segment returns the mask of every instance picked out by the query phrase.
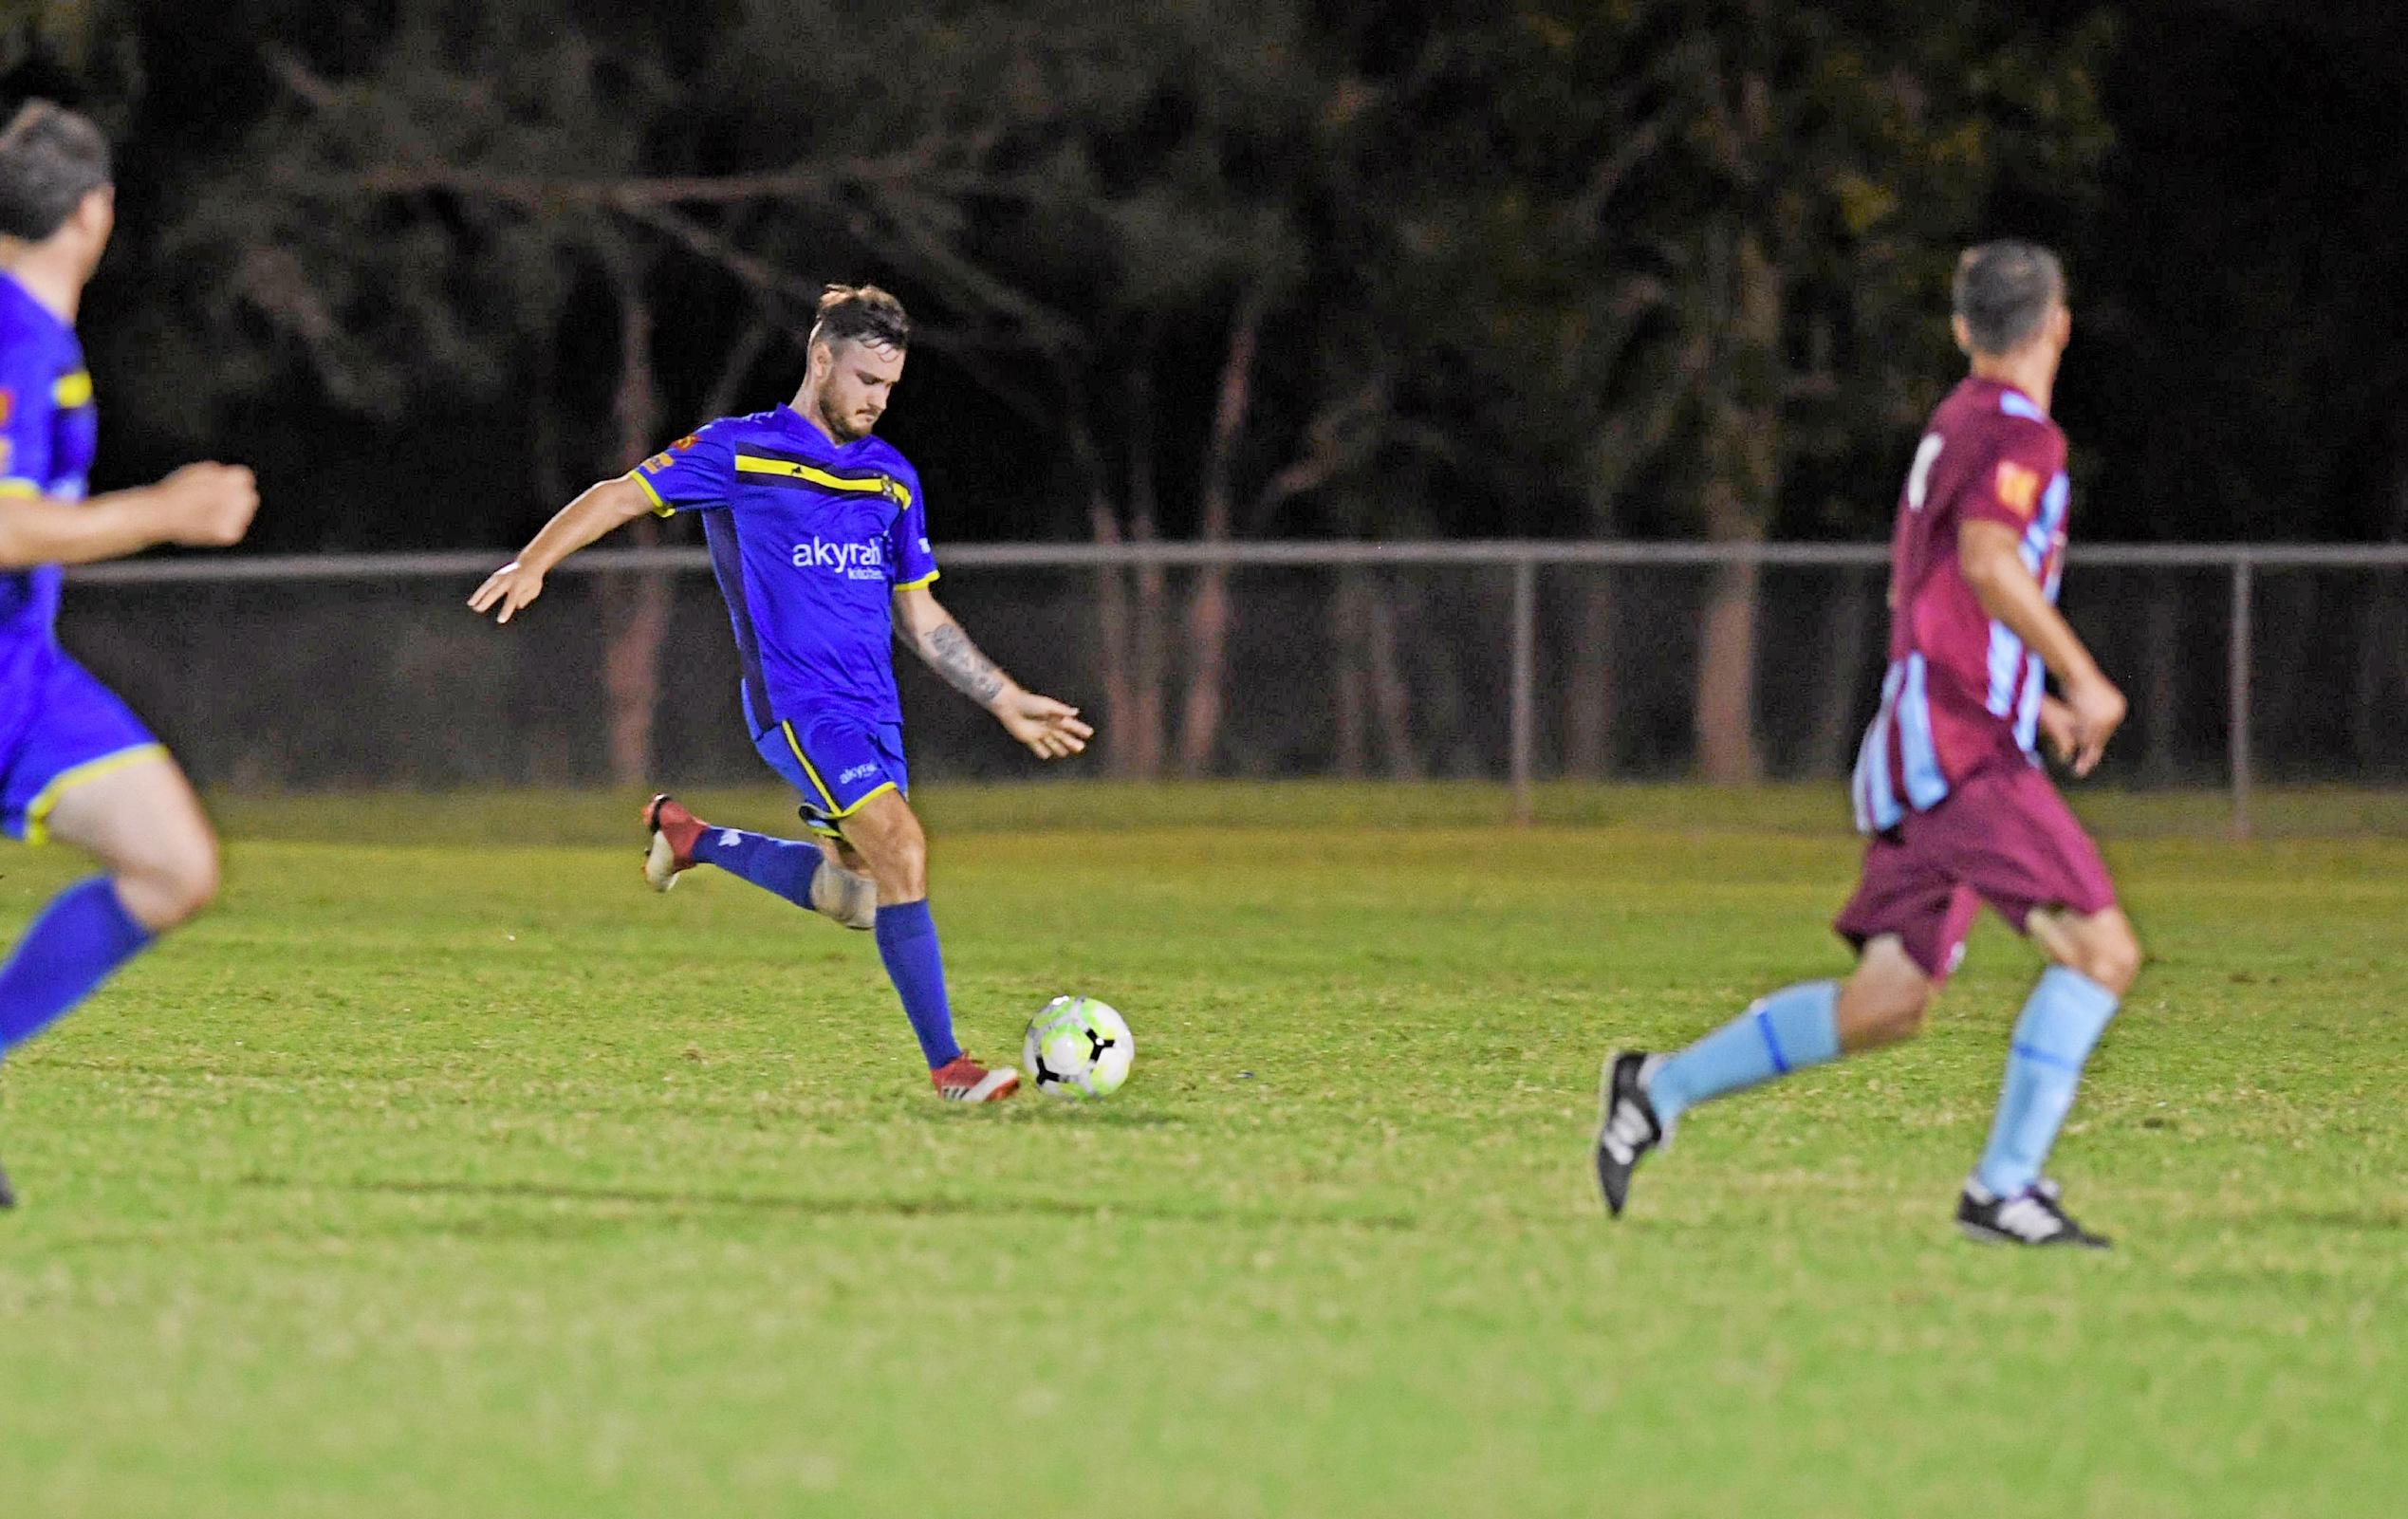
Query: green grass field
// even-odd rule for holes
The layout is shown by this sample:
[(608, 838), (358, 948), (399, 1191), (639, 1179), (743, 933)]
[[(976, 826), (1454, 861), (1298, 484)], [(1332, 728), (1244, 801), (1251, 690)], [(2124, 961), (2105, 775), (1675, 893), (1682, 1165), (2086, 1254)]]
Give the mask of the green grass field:
[[(2121, 1237), (2108, 1257), (1987, 1251), (1955, 1240), (1947, 1212), (1987, 1124), (2006, 1034), (2036, 961), (1989, 924), (1921, 1043), (1697, 1112), (1609, 1227), (1585, 1171), (1597, 1060), (1612, 1043), (1686, 1040), (1773, 985), (1844, 965), (1823, 925), (1852, 877), (1837, 792), (1549, 791), (1541, 828), (1497, 829), (1501, 799), (1482, 788), (1118, 791), (930, 791), (938, 911), (968, 1041), (999, 1057), (1047, 993), (1079, 988), (1123, 1008), (1141, 1048), (1131, 1086), (1106, 1104), (953, 1109), (933, 1100), (869, 942), (709, 871), (662, 899), (636, 880), (632, 796), (223, 803), (231, 881), (223, 906), (8, 1065), (0, 1145), (28, 1206), (0, 1219), (0, 1514), (40, 1519), (236, 1515), (2397, 1515), (2408, 1498), (2408, 799), (2324, 794), (2268, 799), (2269, 843), (2223, 844), (2214, 799), (2105, 799), (2088, 806), (2155, 958), (2098, 1059), (2055, 1166), (2085, 1218)], [(10, 934), (78, 864), (56, 852), (8, 853), (0, 912)], [(697, 795), (714, 820), (775, 827), (773, 797)]]

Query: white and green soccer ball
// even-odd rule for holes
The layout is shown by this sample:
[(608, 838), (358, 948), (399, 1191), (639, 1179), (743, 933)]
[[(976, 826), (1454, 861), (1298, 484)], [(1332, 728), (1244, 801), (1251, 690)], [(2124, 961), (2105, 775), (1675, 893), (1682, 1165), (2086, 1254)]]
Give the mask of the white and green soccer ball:
[(1117, 1090), (1126, 1082), (1134, 1056), (1134, 1039), (1122, 1016), (1110, 1006), (1088, 996), (1064, 995), (1049, 1001), (1029, 1023), (1024, 1044), (1024, 1068), (1037, 1090), (1052, 1096), (1078, 1099), (1101, 1098)]

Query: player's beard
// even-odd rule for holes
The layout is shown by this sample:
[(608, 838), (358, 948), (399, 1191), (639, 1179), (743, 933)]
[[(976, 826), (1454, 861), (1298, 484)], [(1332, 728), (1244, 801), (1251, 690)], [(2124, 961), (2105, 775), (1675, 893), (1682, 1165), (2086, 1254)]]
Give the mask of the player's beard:
[(867, 427), (854, 427), (848, 415), (838, 410), (823, 398), (819, 404), (820, 418), (831, 435), (841, 443), (849, 443), (866, 435), (876, 426), (874, 421)]

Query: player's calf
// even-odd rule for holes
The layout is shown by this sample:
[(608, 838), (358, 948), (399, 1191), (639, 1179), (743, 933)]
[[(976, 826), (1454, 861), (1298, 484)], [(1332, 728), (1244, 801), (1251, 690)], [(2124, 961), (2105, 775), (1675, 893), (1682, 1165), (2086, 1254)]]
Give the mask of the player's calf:
[(1856, 971), (1842, 984), (1835, 1010), (1841, 1049), (1849, 1054), (1861, 1053), (1917, 1037), (1923, 1030), (1936, 990), (1936, 982), (1911, 957), (1897, 935), (1880, 935), (1866, 944)]

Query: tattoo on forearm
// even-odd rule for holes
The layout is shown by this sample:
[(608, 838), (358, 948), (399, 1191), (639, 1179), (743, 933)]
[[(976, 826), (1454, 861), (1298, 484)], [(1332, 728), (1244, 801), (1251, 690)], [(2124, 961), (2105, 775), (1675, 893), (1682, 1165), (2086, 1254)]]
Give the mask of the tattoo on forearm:
[(919, 651), (930, 666), (956, 690), (983, 705), (992, 702), (1008, 683), (1004, 673), (974, 645), (959, 624), (946, 621), (928, 633)]

